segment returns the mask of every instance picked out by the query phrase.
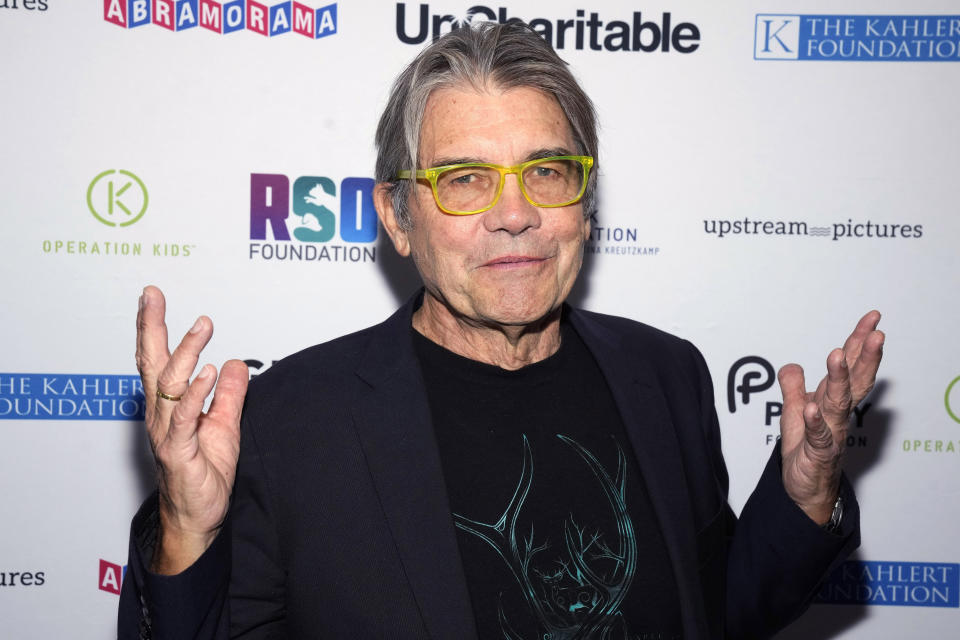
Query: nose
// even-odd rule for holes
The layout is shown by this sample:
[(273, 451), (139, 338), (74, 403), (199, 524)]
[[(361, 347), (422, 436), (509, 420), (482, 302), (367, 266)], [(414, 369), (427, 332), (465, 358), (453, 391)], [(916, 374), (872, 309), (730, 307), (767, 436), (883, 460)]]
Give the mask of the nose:
[(501, 195), (494, 207), (482, 214), (485, 228), (489, 231), (505, 231), (513, 235), (518, 235), (530, 229), (540, 228), (541, 220), (541, 210), (529, 202), (522, 193), (518, 180), (514, 174), (505, 175), (505, 181)]

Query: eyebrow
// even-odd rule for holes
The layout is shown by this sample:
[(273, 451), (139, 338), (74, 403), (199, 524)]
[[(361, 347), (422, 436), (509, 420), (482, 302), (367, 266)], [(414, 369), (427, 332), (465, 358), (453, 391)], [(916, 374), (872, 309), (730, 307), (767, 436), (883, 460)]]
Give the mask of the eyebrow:
[[(556, 147), (554, 148), (543, 148), (533, 151), (526, 156), (522, 162), (546, 158), (556, 156), (563, 156), (572, 155), (570, 151), (564, 147)], [(461, 164), (478, 163), (490, 164), (485, 160), (478, 157), (454, 157), (450, 156), (436, 159), (430, 167), (437, 167)]]

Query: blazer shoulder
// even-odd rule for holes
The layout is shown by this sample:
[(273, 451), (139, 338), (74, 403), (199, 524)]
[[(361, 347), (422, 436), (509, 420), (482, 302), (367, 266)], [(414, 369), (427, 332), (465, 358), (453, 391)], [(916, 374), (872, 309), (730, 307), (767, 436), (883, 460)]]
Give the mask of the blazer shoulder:
[(583, 326), (597, 329), (598, 333), (614, 336), (624, 347), (638, 350), (655, 359), (667, 358), (674, 361), (678, 358), (689, 359), (692, 354), (700, 355), (696, 347), (688, 340), (647, 324), (628, 318), (579, 309), (575, 309), (572, 313), (578, 317)]
[(309, 347), (281, 359), (263, 373), (257, 375), (251, 380), (247, 393), (245, 411), (268, 407), (274, 410), (284, 407), (302, 406), (307, 398), (331, 398), (344, 397), (360, 363), (370, 347), (370, 342), (380, 324)]

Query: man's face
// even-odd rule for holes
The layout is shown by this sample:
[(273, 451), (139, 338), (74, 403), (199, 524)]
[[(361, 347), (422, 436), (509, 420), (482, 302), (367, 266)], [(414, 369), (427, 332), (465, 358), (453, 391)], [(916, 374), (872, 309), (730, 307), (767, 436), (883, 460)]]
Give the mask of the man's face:
[[(428, 293), (457, 318), (486, 325), (526, 325), (536, 322), (555, 310), (569, 294), (582, 262), (583, 246), (590, 230), (579, 203), (563, 208), (537, 208), (525, 199), (513, 174), (507, 176), (501, 197), (493, 208), (476, 215), (460, 216), (444, 214), (437, 206), (428, 183), (419, 180), (410, 199), (412, 224), (411, 230), (389, 229), (400, 254), (412, 254)], [(434, 91), (427, 102), (421, 134), (419, 168), (474, 161), (512, 166), (539, 156), (577, 154), (568, 121), (554, 98), (533, 88), (518, 88), (502, 91), (494, 86), (487, 91), (449, 88)]]

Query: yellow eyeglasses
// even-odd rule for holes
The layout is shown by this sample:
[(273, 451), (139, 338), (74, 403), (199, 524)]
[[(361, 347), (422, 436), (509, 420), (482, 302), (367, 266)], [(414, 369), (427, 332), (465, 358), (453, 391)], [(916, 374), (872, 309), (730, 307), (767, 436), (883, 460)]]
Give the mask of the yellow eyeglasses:
[[(509, 167), (486, 163), (467, 163), (441, 166), (415, 171), (415, 178), (429, 180), (436, 203), (443, 212), (453, 215), (471, 215), (483, 212), (493, 207), (501, 195), (507, 174), (516, 174), (519, 186), (525, 198), (534, 206), (550, 208), (572, 205), (582, 198), (594, 160), (591, 156), (555, 156), (529, 161)], [(397, 173), (397, 179), (411, 179), (411, 171), (404, 170)]]

